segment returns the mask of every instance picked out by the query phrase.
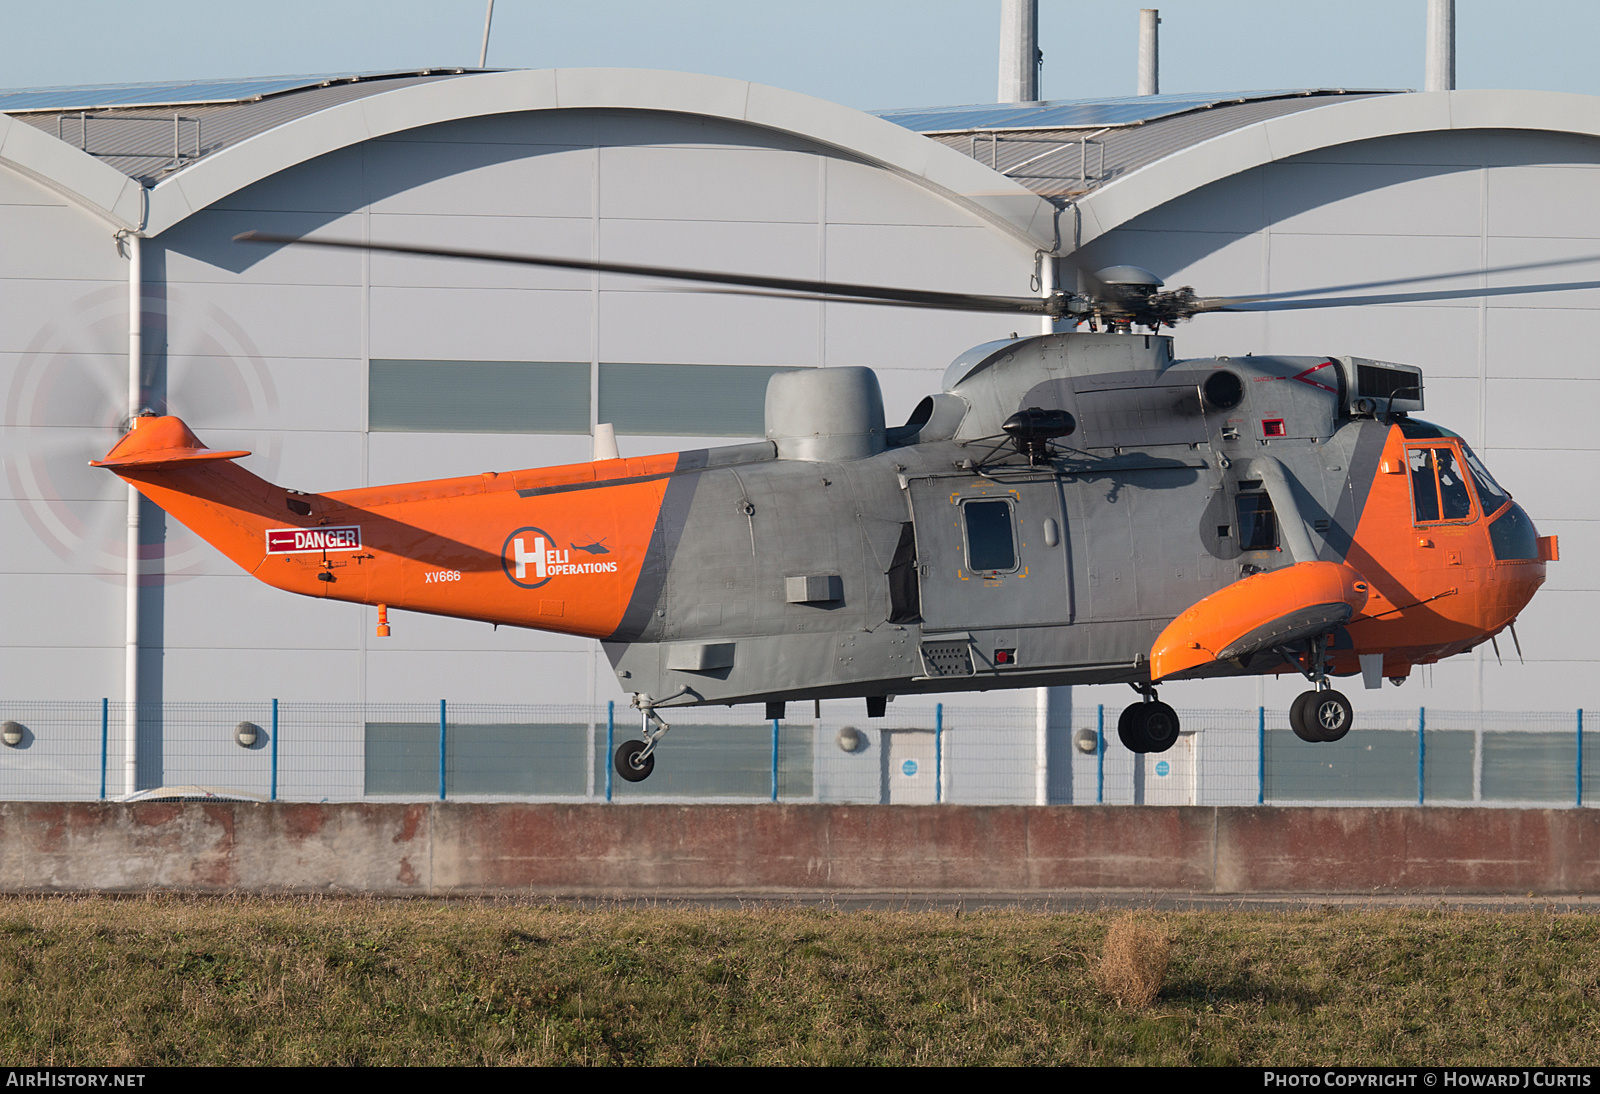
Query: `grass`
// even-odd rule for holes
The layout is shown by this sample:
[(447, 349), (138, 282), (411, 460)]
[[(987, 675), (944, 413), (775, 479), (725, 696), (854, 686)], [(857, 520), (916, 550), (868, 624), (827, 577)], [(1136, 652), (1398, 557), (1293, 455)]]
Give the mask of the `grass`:
[(742, 909), (541, 906), (485, 901), (150, 897), (138, 899), (0, 897), (0, 1057), (15, 1065), (330, 1064), (1423, 1064), (1600, 1064), (1600, 917), (1575, 914), (1360, 910), (1144, 913), (1129, 922), (1169, 942), (1169, 961), (1153, 1002), (1120, 1001), (1101, 986), (1100, 965), (1119, 912), (852, 912), (774, 907)]

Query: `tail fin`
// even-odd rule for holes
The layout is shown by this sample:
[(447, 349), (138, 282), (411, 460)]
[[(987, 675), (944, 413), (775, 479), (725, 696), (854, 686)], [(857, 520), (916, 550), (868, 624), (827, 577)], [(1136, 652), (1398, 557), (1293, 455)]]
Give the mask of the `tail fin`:
[(108, 468), (250, 573), (255, 573), (266, 556), (265, 533), (268, 528), (304, 524), (312, 508), (303, 501), (297, 510), (287, 491), (264, 480), (231, 461), (250, 452), (212, 450), (205, 447), (180, 418), (170, 417), (141, 417), (103, 460), (91, 462), (91, 466)]

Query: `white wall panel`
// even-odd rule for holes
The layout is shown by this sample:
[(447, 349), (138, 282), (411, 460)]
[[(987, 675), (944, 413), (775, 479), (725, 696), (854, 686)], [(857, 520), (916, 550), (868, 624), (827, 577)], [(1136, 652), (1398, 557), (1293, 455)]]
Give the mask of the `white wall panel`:
[(127, 337), (127, 287), (125, 266), (119, 280), (62, 280), (18, 278), (0, 279), (0, 352), (110, 354), (126, 357)]
[(373, 358), (434, 360), (563, 361), (589, 361), (591, 353), (589, 293), (545, 290), (418, 288), (376, 288), (371, 291), (369, 356)]
[(473, 475), (492, 470), (501, 472), (581, 462), (592, 459), (592, 439), (587, 435), (574, 436), (469, 434), (373, 433), (368, 440), (368, 474), (372, 485), (417, 481)]
[(333, 285), (361, 285), (363, 257), (356, 252), (302, 246), (235, 242), (234, 236), (250, 230), (293, 236), (316, 236), (341, 239), (361, 238), (365, 227), (360, 213), (328, 214), (254, 210), (244, 211), (214, 207), (200, 211), (145, 246), (143, 258), (146, 284), (209, 282), (230, 284)]
[(1492, 375), (1516, 378), (1534, 377), (1583, 378), (1600, 377), (1600, 309), (1540, 309), (1536, 311), (1502, 305), (1488, 310), (1487, 320), (1489, 369)]
[[(531, 655), (589, 653), (596, 648), (595, 640), (569, 635), (508, 626), (494, 627), (484, 622), (429, 614), (390, 610), (392, 635), (381, 640), (373, 635), (374, 627), (368, 627), (366, 646), (371, 657), (381, 657), (419, 654), (424, 656), (438, 651), (479, 652), (492, 655), (521, 654)], [(376, 609), (364, 609), (368, 621), (375, 625)]]
[(600, 294), (599, 321), (601, 360), (625, 363), (743, 364), (814, 366), (820, 363), (820, 323), (818, 313), (826, 306), (811, 302), (752, 297), (734, 298), (688, 292), (608, 291)]
[[(41, 513), (33, 507), (8, 500), (0, 502), (0, 573), (11, 575), (46, 574), (103, 574), (103, 579), (121, 584), (121, 572), (113, 574), (109, 567), (119, 564), (125, 542), (126, 504), (121, 493), (115, 499), (77, 502)], [(20, 580), (14, 588), (15, 595), (25, 598), (18, 604), (28, 604), (26, 580)]]
[(871, 284), (1025, 296), (1038, 295), (1028, 284), (1035, 271), (1033, 251), (997, 232), (978, 228), (829, 224), (826, 241), (826, 278)]
[[(467, 208), (460, 213), (402, 214), (373, 214), (370, 218), (370, 236), (373, 241), (586, 260), (593, 257), (594, 222), (589, 218), (478, 215)], [(370, 283), (377, 286), (590, 289), (592, 273), (464, 260), (372, 253)]]
[(870, 165), (834, 156), (825, 160), (825, 206), (827, 223), (916, 225), (962, 227), (975, 225), (973, 218), (954, 204), (909, 181)]
[[(820, 232), (815, 223), (752, 222), (740, 224), (736, 230), (695, 221), (672, 221), (629, 219), (605, 219), (600, 222), (600, 257), (607, 262), (632, 263), (779, 277), (816, 278), (821, 274)], [(605, 274), (601, 279), (601, 288), (638, 291), (683, 288), (682, 281)], [(731, 311), (742, 302), (727, 297), (720, 302)]]
[[(1589, 240), (1600, 239), (1600, 209), (1594, 199), (1596, 187), (1600, 185), (1600, 165), (1499, 166), (1489, 171), (1487, 183), (1490, 198), (1488, 228), (1493, 235), (1554, 237), (1563, 240), (1581, 239)], [(1597, 249), (1591, 244), (1590, 253)]]
[(365, 363), (359, 359), (315, 358), (278, 358), (268, 364), (228, 356), (174, 356), (166, 360), (166, 397), (155, 408), (181, 417), (209, 444), (206, 429), (273, 429), (291, 432), (360, 431), (365, 427)]
[(472, 143), (393, 142), (369, 142), (364, 166), (366, 191), (373, 212), (400, 213), (476, 212), (482, 215), (558, 217), (589, 217), (592, 213), (592, 180), (594, 154), (592, 149)]
[(118, 256), (112, 227), (75, 208), (57, 205), (12, 205), (0, 203), (0, 236), (6, 243), (0, 250), (0, 276), (34, 279), (127, 279), (127, 261)]
[(1600, 377), (1589, 380), (1556, 380), (1522, 381), (1491, 378), (1488, 383), (1486, 448), (1518, 447), (1562, 451), (1600, 448), (1600, 433), (1595, 430), (1595, 415), (1600, 406)]
[(272, 699), (348, 703), (360, 701), (358, 652), (319, 649), (279, 650), (267, 655), (255, 650), (192, 647), (168, 652), (161, 660), (163, 694), (168, 701), (234, 701), (242, 699)]
[(440, 699), (482, 703), (588, 703), (588, 654), (579, 652), (532, 654), (520, 652), (384, 652), (374, 650), (368, 654), (367, 693), (370, 701), (435, 702)]
[[(1590, 495), (1589, 506), (1595, 513), (1584, 519), (1556, 519), (1550, 515), (1561, 512), (1561, 507), (1540, 496), (1529, 495), (1531, 504), (1541, 507), (1536, 511), (1518, 495), (1517, 500), (1529, 512), (1540, 535), (1554, 535), (1558, 537), (1561, 559), (1547, 564), (1546, 581), (1541, 591), (1546, 595), (1562, 591), (1600, 592), (1600, 533), (1596, 526), (1600, 521), (1600, 501), (1592, 500), (1593, 492), (1585, 490)], [(1586, 481), (1595, 482), (1592, 474)]]
[(5, 474), (0, 479), (0, 494), (7, 498), (32, 500), (47, 503), (63, 500), (109, 500), (121, 496), (122, 486), (109, 471), (90, 467), (89, 461), (102, 459), (120, 436), (118, 430), (105, 428), (9, 426), (0, 432), (0, 454), (5, 460)]
[(366, 156), (365, 145), (339, 150), (292, 167), (219, 199), (209, 208), (247, 211), (341, 213), (359, 208), (363, 201), (363, 162)]
[(234, 567), (229, 577), (213, 577), (170, 585), (162, 591), (160, 612), (167, 659), (183, 656), (181, 651), (195, 648), (273, 651), (348, 650), (358, 649), (363, 619), (360, 605), (302, 596), (275, 589)]
[(20, 645), (68, 648), (99, 644), (105, 641), (104, 621), (112, 620), (120, 632), (123, 615), (124, 590), (120, 585), (106, 582), (87, 574), (36, 574), (28, 577), (24, 589), (14, 580), (7, 580), (8, 592), (25, 597), (26, 611), (7, 610), (4, 616), (14, 624), (7, 641)]
[(778, 149), (653, 147), (605, 147), (600, 152), (600, 216), (610, 218), (719, 221), (816, 221), (819, 205), (819, 175), (812, 154)]
[(1267, 210), (1274, 232), (1409, 235), (1480, 235), (1479, 179), (1476, 171), (1446, 166), (1440, 167), (1279, 163), (1268, 167)]
[[(1286, 291), (1360, 283), (1380, 279), (1418, 277), (1473, 268), (1480, 263), (1481, 243), (1477, 236), (1370, 234), (1306, 234), (1274, 231), (1271, 238), (1270, 291)], [(1408, 306), (1464, 309), (1476, 313), (1477, 301), (1442, 301), (1413, 304)], [(1432, 284), (1418, 286), (1418, 292), (1435, 288)], [(1436, 287), (1457, 288), (1459, 282)]]
[(360, 289), (351, 287), (190, 283), (173, 288), (166, 324), (168, 352), (180, 354), (213, 352), (218, 339), (225, 337), (253, 355), (264, 357), (358, 357), (362, 354)]
[(123, 687), (123, 648), (119, 637), (115, 644), (62, 647), (21, 645), (0, 646), (0, 694), (4, 699), (69, 700), (120, 698)]

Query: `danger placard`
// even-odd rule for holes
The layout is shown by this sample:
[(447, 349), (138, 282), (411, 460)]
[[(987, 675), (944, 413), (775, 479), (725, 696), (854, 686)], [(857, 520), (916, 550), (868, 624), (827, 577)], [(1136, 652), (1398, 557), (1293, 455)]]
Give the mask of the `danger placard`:
[(360, 526), (326, 527), (307, 529), (271, 529), (266, 532), (267, 554), (334, 551), (352, 551), (361, 549)]

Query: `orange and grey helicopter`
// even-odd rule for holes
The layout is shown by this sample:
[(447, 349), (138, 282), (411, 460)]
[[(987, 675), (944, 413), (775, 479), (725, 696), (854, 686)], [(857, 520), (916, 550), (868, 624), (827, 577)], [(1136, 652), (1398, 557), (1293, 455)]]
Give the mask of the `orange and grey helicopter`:
[(1595, 282), (1372, 294), (1419, 278), (1245, 297), (1200, 297), (1134, 267), (1114, 267), (1047, 298), (984, 296), (526, 256), (245, 233), (252, 242), (313, 244), (690, 280), (734, 292), (847, 302), (1044, 315), (1087, 330), (990, 342), (961, 354), (904, 425), (887, 427), (876, 374), (859, 366), (775, 373), (766, 394), (766, 438), (757, 443), (316, 494), (275, 487), (236, 462), (248, 452), (210, 450), (176, 417), (142, 417), (101, 462), (258, 579), (289, 592), (378, 606), (380, 637), (394, 608), (597, 638), (647, 728), (616, 751), (615, 769), (633, 782), (649, 776), (673, 706), (765, 702), (767, 717), (782, 717), (786, 701), (859, 696), (876, 717), (892, 695), (1125, 681), (1141, 695), (1119, 718), (1119, 739), (1134, 752), (1161, 752), (1178, 740), (1178, 716), (1156, 696), (1158, 682), (1298, 671), (1312, 686), (1292, 703), (1291, 726), (1308, 743), (1341, 739), (1354, 715), (1330, 677), (1361, 675), (1368, 688), (1479, 645), (1511, 626), (1558, 553), (1459, 435), (1422, 421), (1423, 379), (1418, 367), (1345, 356), (1178, 359), (1162, 328), (1204, 312), (1327, 307), (1595, 287)]

